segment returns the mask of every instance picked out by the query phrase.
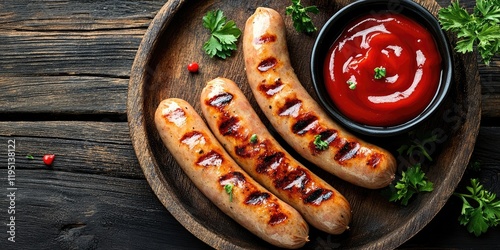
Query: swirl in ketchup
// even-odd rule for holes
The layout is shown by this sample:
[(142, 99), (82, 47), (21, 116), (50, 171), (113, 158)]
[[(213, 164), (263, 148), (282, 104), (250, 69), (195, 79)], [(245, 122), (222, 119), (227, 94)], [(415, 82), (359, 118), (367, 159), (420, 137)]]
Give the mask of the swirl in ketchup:
[[(386, 13), (382, 15), (367, 15), (349, 24), (330, 49), (324, 65), (324, 75), (327, 90), (332, 100), (341, 112), (356, 122), (367, 125), (376, 126), (391, 126), (404, 123), (418, 116), (429, 104), (433, 98), (440, 83), (441, 71), (441, 57), (432, 35), (423, 27), (415, 21), (400, 14), (392, 14)], [(385, 76), (381, 77), (375, 76), (375, 68), (385, 70)]]

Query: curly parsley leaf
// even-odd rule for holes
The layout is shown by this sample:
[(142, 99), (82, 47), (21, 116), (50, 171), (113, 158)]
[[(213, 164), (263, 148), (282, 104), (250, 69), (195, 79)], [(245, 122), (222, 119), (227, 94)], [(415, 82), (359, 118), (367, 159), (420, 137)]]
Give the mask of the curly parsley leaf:
[(475, 45), (485, 64), (488, 65), (493, 57), (500, 52), (500, 0), (477, 0), (472, 14), (468, 13), (466, 9), (460, 6), (459, 1), (457, 0), (447, 7), (439, 10), (438, 17), (443, 29), (456, 32), (458, 40), (455, 48), (457, 52), (463, 53), (472, 52)]
[(470, 194), (454, 193), (454, 195), (458, 196), (463, 202), (461, 213), (459, 217), (460, 224), (466, 226), (467, 230), (477, 236), (479, 236), (483, 233), (487, 232), (488, 228), (496, 226), (500, 223), (500, 201), (495, 194), (484, 189), (484, 188), (477, 179), (471, 179), (471, 185), (466, 187)]
[(425, 173), (421, 170), (421, 166), (418, 164), (407, 169), (406, 171), (402, 172), (402, 178), (397, 182), (395, 186), (395, 190), (389, 199), (391, 201), (401, 201), (401, 204), (406, 206), (413, 195), (422, 192), (429, 192), (433, 190), (433, 183), (429, 181), (425, 175)]
[(208, 11), (203, 18), (203, 26), (209, 30), (211, 34), (209, 39), (204, 43), (203, 48), (207, 54), (211, 57), (217, 56), (220, 58), (225, 59), (231, 55), (232, 51), (237, 49), (236, 43), (241, 34), (241, 31), (232, 20), (227, 22), (226, 23), (227, 19), (221, 10), (217, 10), (215, 11)]
[(309, 17), (308, 13), (312, 13), (315, 14), (319, 13), (319, 9), (315, 6), (309, 6), (305, 7), (301, 4), (300, 0), (291, 0), (292, 4), (286, 8), (285, 13), (287, 15), (291, 15), (294, 27), (298, 32), (311, 33), (315, 32), (317, 29), (313, 23), (311, 18)]

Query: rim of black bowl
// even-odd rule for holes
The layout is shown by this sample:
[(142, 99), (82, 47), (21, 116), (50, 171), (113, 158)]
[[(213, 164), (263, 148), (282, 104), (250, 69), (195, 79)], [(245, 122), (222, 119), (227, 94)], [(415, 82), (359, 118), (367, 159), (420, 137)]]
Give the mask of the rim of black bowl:
[[(446, 97), (449, 91), (452, 79), (453, 71), (452, 58), (448, 39), (435, 16), (422, 6), (410, 0), (360, 0), (345, 6), (335, 13), (322, 27), (313, 46), (311, 54), (311, 63), (310, 67), (313, 86), (323, 108), (336, 120), (349, 130), (365, 135), (382, 137), (383, 136), (392, 136), (401, 134), (410, 131), (423, 122), (432, 115), (441, 104)], [(422, 25), (433, 35), (434, 39), (442, 58), (441, 68), (441, 76), (438, 90), (429, 104), (421, 114), (411, 120), (399, 125), (383, 127), (365, 125), (351, 120), (342, 114), (336, 109), (327, 92), (323, 77), (323, 66), (328, 50), (349, 23), (349, 21), (374, 11), (382, 11), (385, 13), (400, 13), (405, 14)], [(345, 22), (336, 22), (344, 19), (349, 20)], [(324, 38), (327, 36), (331, 38)]]

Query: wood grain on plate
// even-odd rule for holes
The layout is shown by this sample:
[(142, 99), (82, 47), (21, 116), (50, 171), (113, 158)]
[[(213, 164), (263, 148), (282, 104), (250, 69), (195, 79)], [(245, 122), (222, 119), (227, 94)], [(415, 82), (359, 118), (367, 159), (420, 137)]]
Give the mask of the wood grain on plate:
[[(299, 78), (308, 91), (314, 96), (309, 71), (310, 52), (316, 35), (309, 36), (298, 33), (293, 29), (290, 18), (283, 15), (289, 1), (193, 1), (171, 0), (164, 5), (150, 25), (139, 48), (131, 73), (128, 97), (128, 116), (132, 142), (145, 176), (158, 198), (180, 223), (196, 236), (211, 246), (217, 248), (269, 248), (268, 244), (252, 235), (221, 212), (197, 190), (162, 144), (153, 122), (154, 111), (161, 100), (170, 97), (182, 98), (191, 103), (200, 113), (199, 94), (207, 81), (218, 76), (230, 78), (238, 84), (249, 99), (264, 122), (268, 123), (257, 106), (246, 81), (241, 42), (237, 50), (227, 61), (208, 57), (201, 49), (209, 34), (202, 24), (202, 16), (209, 10), (220, 9), (242, 29), (247, 18), (261, 5), (274, 8), (284, 16), (288, 33), (287, 39), (292, 63)], [(447, 101), (437, 114), (418, 130), (438, 135), (439, 141), (427, 145), (434, 156), (434, 161), (423, 166), (430, 180), (434, 182), (436, 188), (432, 193), (420, 195), (407, 206), (389, 202), (380, 190), (368, 190), (351, 185), (313, 166), (309, 167), (344, 194), (353, 207), (353, 219), (350, 231), (336, 237), (311, 229), (310, 241), (305, 248), (329, 248), (334, 247), (384, 249), (397, 247), (413, 236), (429, 222), (444, 205), (461, 179), (472, 152), (479, 127), (480, 113), (480, 85), (475, 55), (454, 55), (455, 74), (454, 83)], [(332, 14), (351, 1), (316, 1), (321, 13), (312, 16), (316, 26), (321, 27)], [(394, 152), (404, 139), (403, 136), (391, 140), (364, 138)], [(200, 74), (190, 74), (185, 68), (192, 60), (200, 64)], [(437, 3), (428, 0), (418, 1), (436, 15), (439, 8)], [(423, 160), (412, 158), (417, 162)], [(312, 4), (304, 1), (305, 5)]]

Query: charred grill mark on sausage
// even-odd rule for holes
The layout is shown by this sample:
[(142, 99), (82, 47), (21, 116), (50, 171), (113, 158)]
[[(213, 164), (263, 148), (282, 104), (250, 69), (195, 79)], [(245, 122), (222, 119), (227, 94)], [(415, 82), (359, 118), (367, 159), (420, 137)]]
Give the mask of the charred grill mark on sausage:
[(272, 57), (268, 58), (267, 58), (261, 61), (257, 67), (257, 69), (261, 72), (265, 72), (273, 68), (278, 64), (278, 60), (276, 58)]

